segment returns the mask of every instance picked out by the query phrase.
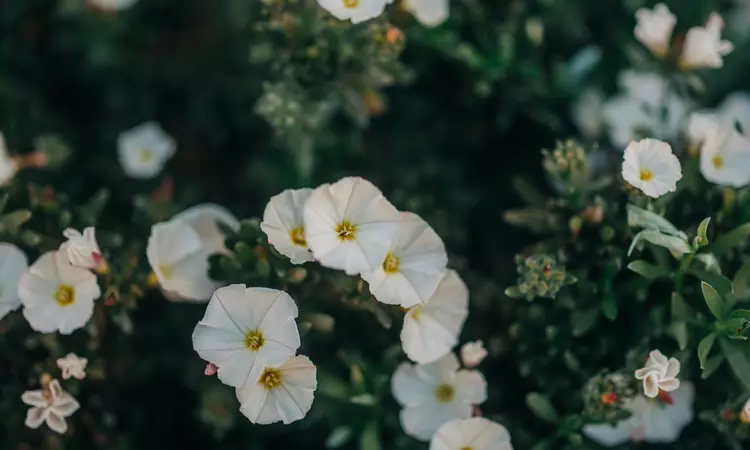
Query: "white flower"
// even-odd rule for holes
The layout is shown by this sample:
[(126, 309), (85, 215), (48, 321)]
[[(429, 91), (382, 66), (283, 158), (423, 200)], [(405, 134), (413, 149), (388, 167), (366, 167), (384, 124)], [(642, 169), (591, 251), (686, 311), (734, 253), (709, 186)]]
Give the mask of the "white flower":
[(719, 124), (716, 115), (712, 113), (703, 111), (692, 112), (689, 118), (685, 132), (689, 142), (694, 148), (700, 146), (710, 134), (716, 132), (719, 127)]
[(652, 10), (645, 8), (641, 8), (636, 11), (637, 24), (634, 30), (635, 37), (658, 57), (664, 57), (669, 49), (670, 39), (677, 20), (675, 15), (671, 13), (667, 6), (662, 3), (658, 3)]
[(719, 123), (723, 126), (736, 128), (739, 127), (739, 131), (746, 137), (750, 136), (750, 93), (746, 92), (733, 92), (726, 97), (716, 111), (716, 115)]
[(422, 219), (414, 213), (404, 212), (388, 252), (382, 262), (374, 272), (362, 273), (362, 278), (368, 282), (371, 291), (377, 300), (386, 304), (399, 305), (406, 308), (425, 303), (432, 296), (445, 273), (448, 259), (444, 244), (435, 231)]
[(449, 15), (449, 0), (405, 0), (403, 5), (406, 10), (412, 13), (421, 24), (430, 27), (435, 27), (440, 25), (448, 19)]
[(253, 380), (257, 380), (265, 367), (276, 367), (282, 364), (295, 354), (300, 345), (300, 338), (295, 319), (298, 314), (298, 309), (293, 299), (285, 292), (272, 289), (254, 287), (248, 288), (244, 285), (235, 284), (216, 290), (208, 305), (204, 317), (197, 325), (193, 333), (193, 347), (202, 359), (214, 364), (218, 367), (218, 377), (225, 384), (240, 388)]
[(381, 15), (385, 8), (386, 4), (390, 3), (390, 0), (317, 0), (318, 4), (339, 20), (351, 20), (352, 23), (357, 24), (372, 19)]
[(739, 418), (742, 423), (746, 424), (750, 424), (750, 400), (748, 400), (743, 406), (743, 407), (739, 415)]
[(255, 379), (236, 391), (238, 399), (241, 405), (240, 411), (254, 424), (269, 424), (282, 421), (285, 425), (304, 418), (311, 407), (317, 385), (315, 365), (305, 356), (294, 356), (279, 366), (271, 366), (265, 367), (260, 375)]
[(470, 368), (475, 368), (487, 357), (488, 353), (481, 340), (473, 342), (469, 342), (463, 345), (460, 352), (462, 362), (465, 367)]
[(85, 325), (93, 314), (94, 302), (101, 294), (96, 276), (90, 271), (71, 265), (66, 255), (58, 251), (52, 251), (42, 255), (19, 279), (18, 294), (24, 306), (23, 315), (35, 331), (46, 333), (58, 331), (62, 334), (69, 334)]
[(8, 154), (4, 136), (1, 132), (0, 135), (0, 186), (4, 186), (10, 183), (13, 179), (18, 170), (18, 165), (15, 159)]
[(397, 231), (400, 220), (399, 212), (371, 182), (358, 177), (346, 177), (333, 184), (325, 184), (314, 190), (305, 204), (303, 214), (307, 243), (315, 258), (325, 267), (343, 270), (350, 275), (375, 271), (382, 263), (390, 247), (390, 243)]
[(66, 255), (73, 266), (89, 269), (97, 269), (102, 267), (106, 264), (96, 239), (94, 227), (87, 227), (83, 230), (83, 234), (76, 230), (71, 228), (64, 230), (63, 234), (68, 240), (61, 245), (60, 251)]
[(429, 450), (513, 450), (510, 441), (510, 435), (505, 427), (497, 423), (481, 417), (466, 419), (458, 419), (445, 423), (432, 438)]
[(159, 174), (168, 160), (173, 156), (176, 150), (176, 144), (173, 138), (166, 134), (156, 122), (147, 122), (127, 131), (121, 133), (117, 138), (118, 154), (119, 161), (127, 175), (133, 178), (153, 178)]
[(401, 423), (407, 435), (423, 441), (429, 440), (442, 425), (454, 419), (469, 419), (472, 415), (473, 405), (484, 403), (487, 396), (487, 384), (482, 374), (476, 371), (459, 370), (459, 363), (455, 355), (449, 353), (439, 360), (427, 365), (414, 365), (402, 362), (392, 377), (391, 384), (393, 394), (398, 403), (404, 407), (400, 414)]
[(33, 407), (28, 410), (25, 422), (26, 426), (33, 429), (39, 428), (42, 423), (46, 423), (49, 428), (58, 433), (63, 434), (67, 431), (67, 423), (65, 419), (79, 409), (80, 405), (69, 393), (63, 391), (58, 380), (51, 380), (46, 387), (40, 390), (27, 391), (22, 394), (21, 398), (24, 403)]
[(599, 137), (604, 129), (605, 125), (604, 117), (602, 116), (604, 104), (604, 99), (603, 95), (599, 90), (593, 89), (586, 89), (573, 105), (572, 116), (575, 123), (580, 128), (583, 135), (589, 138), (595, 138)]
[(70, 353), (62, 358), (57, 359), (56, 362), (57, 366), (62, 370), (62, 378), (66, 380), (72, 377), (82, 381), (86, 376), (85, 369), (88, 363), (88, 359), (78, 357), (75, 353)]
[(672, 152), (670, 145), (665, 142), (653, 139), (645, 139), (635, 142), (631, 142), (625, 150), (622, 168), (622, 176), (629, 183), (651, 197), (657, 198), (669, 192), (675, 192), (677, 181), (682, 178), (681, 167), (678, 159)]
[(219, 223), (235, 231), (239, 228), (239, 221), (233, 214), (220, 205), (208, 203), (204, 203), (189, 208), (175, 215), (170, 221), (183, 223), (189, 226), (198, 233), (199, 237), (205, 246), (213, 253), (223, 253), (227, 252), (225, 245), (225, 237), (220, 228)]
[(28, 267), (28, 261), (26, 255), (17, 247), (13, 244), (2, 242), (0, 245), (0, 320), (10, 312), (18, 309), (21, 305), (21, 301), (18, 294), (18, 287), (19, 279)]
[(267, 236), (270, 244), (282, 254), (290, 258), (292, 264), (300, 264), (313, 259), (307, 245), (303, 219), (303, 211), (304, 205), (313, 190), (308, 188), (293, 190), (286, 190), (272, 197), (265, 208), (261, 228)]
[(139, 0), (88, 0), (90, 4), (97, 8), (107, 11), (115, 11), (128, 9), (135, 5)]
[(680, 385), (680, 381), (676, 377), (680, 370), (680, 361), (673, 357), (668, 359), (658, 350), (654, 350), (650, 352), (646, 365), (642, 368), (635, 371), (635, 378), (643, 381), (644, 394), (650, 398), (656, 398), (660, 391), (670, 392), (676, 390)]
[(733, 127), (725, 127), (717, 126), (713, 132), (709, 132), (701, 148), (700, 161), (700, 170), (705, 179), (713, 183), (740, 188), (750, 183), (750, 141), (742, 135)]
[(725, 40), (721, 40), (721, 32), (724, 26), (724, 22), (720, 15), (716, 13), (712, 13), (704, 27), (694, 27), (688, 30), (685, 39), (683, 50), (679, 60), (680, 67), (686, 70), (690, 70), (702, 68), (719, 68), (723, 67), (723, 57), (730, 53), (734, 48), (732, 43)]

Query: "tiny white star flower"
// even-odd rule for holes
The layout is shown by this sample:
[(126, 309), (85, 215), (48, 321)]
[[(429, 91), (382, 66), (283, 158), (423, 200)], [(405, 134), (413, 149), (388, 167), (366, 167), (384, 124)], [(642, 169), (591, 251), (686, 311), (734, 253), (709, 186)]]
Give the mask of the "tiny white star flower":
[(444, 423), (457, 419), (469, 419), (472, 415), (473, 406), (484, 402), (487, 397), (487, 383), (480, 372), (472, 370), (459, 370), (459, 362), (454, 354), (450, 353), (437, 361), (426, 365), (414, 365), (402, 362), (392, 377), (391, 384), (393, 394), (398, 403), (403, 406), (400, 416), (402, 426), (407, 435), (423, 441), (428, 441)]
[(405, 0), (403, 5), (406, 10), (412, 13), (421, 24), (430, 27), (435, 27), (440, 25), (448, 19), (449, 15), (449, 0)]
[(717, 125), (713, 131), (708, 133), (701, 148), (700, 159), (700, 170), (705, 179), (716, 184), (740, 188), (750, 183), (750, 141), (742, 135), (733, 127), (724, 127)]
[(130, 8), (136, 4), (139, 0), (88, 0), (91, 5), (99, 9), (106, 11), (114, 11), (125, 10)]
[(664, 57), (668, 51), (672, 33), (677, 20), (676, 16), (672, 14), (665, 4), (659, 3), (651, 10), (647, 8), (640, 8), (636, 12), (637, 23), (634, 30), (635, 37), (655, 55), (659, 57)]
[(75, 353), (70, 353), (62, 358), (57, 359), (56, 362), (57, 366), (62, 370), (62, 378), (66, 380), (72, 377), (82, 381), (86, 376), (85, 369), (88, 363), (88, 359), (78, 357)]
[(349, 20), (355, 24), (370, 20), (379, 16), (383, 13), (386, 5), (390, 3), (390, 0), (317, 0), (318, 4), (339, 20)]
[(665, 142), (653, 139), (645, 139), (629, 144), (624, 153), (622, 168), (622, 175), (625, 180), (648, 196), (655, 198), (676, 190), (676, 182), (682, 178), (681, 167), (678, 159), (672, 152), (670, 145)]
[(303, 209), (306, 202), (313, 190), (308, 188), (294, 190), (290, 188), (271, 198), (265, 208), (261, 228), (267, 236), (269, 242), (278, 251), (289, 258), (293, 264), (301, 264), (313, 259), (307, 245), (303, 217)]
[(17, 309), (21, 306), (21, 302), (18, 292), (19, 277), (28, 269), (28, 261), (26, 256), (19, 248), (10, 243), (0, 242), (0, 320), (10, 312)]
[(432, 438), (429, 450), (512, 450), (510, 434), (505, 427), (497, 423), (481, 417), (475, 417), (468, 419), (459, 419), (448, 422), (441, 426)]
[(305, 417), (312, 405), (317, 384), (316, 375), (316, 366), (305, 356), (294, 356), (278, 367), (274, 366), (266, 366), (256, 380), (248, 382), (243, 388), (236, 389), (237, 397), (241, 405), (240, 411), (254, 424), (269, 424), (281, 421), (285, 424), (292, 423)]
[(440, 237), (423, 219), (414, 213), (404, 212), (389, 250), (382, 262), (374, 272), (362, 273), (362, 278), (368, 282), (371, 291), (378, 301), (407, 308), (424, 303), (432, 296), (445, 274), (448, 259), (445, 247)]
[(26, 426), (33, 429), (39, 428), (45, 422), (50, 429), (60, 434), (64, 434), (67, 430), (67, 423), (65, 419), (71, 415), (80, 408), (80, 405), (73, 396), (68, 393), (63, 391), (58, 380), (51, 380), (47, 386), (40, 390), (27, 391), (22, 394), (21, 398), (24, 403), (32, 407), (28, 410), (25, 422)]
[(685, 39), (683, 50), (679, 61), (680, 67), (686, 70), (691, 70), (703, 68), (719, 68), (723, 67), (723, 56), (728, 55), (732, 51), (734, 47), (732, 43), (725, 40), (721, 40), (721, 32), (724, 27), (724, 22), (720, 15), (716, 13), (712, 13), (704, 27), (694, 27), (688, 30)]
[(660, 391), (670, 392), (676, 390), (680, 385), (680, 381), (676, 377), (680, 370), (680, 362), (675, 358), (671, 358), (667, 359), (659, 350), (654, 350), (650, 352), (646, 365), (642, 368), (635, 371), (635, 379), (643, 381), (644, 394), (650, 398), (656, 398)]
[(333, 184), (325, 184), (314, 190), (305, 204), (303, 215), (307, 243), (315, 258), (325, 267), (343, 270), (349, 275), (375, 271), (382, 263), (399, 226), (400, 215), (397, 209), (382, 195), (381, 191), (368, 181), (358, 177), (346, 177)]
[(8, 153), (5, 141), (4, 135), (0, 132), (0, 186), (4, 186), (10, 183), (15, 176), (18, 170), (18, 165), (15, 159), (11, 157)]
[(81, 233), (75, 229), (69, 228), (63, 231), (63, 235), (68, 240), (62, 244), (60, 248), (61, 252), (67, 255), (71, 264), (77, 267), (89, 269), (97, 269), (102, 267), (106, 264), (96, 239), (94, 227), (86, 227)]
[(739, 415), (739, 418), (742, 423), (746, 424), (750, 424), (750, 400), (748, 400), (743, 406), (743, 407)]
[(176, 144), (173, 138), (166, 134), (156, 122), (147, 122), (127, 131), (121, 133), (117, 138), (118, 156), (121, 165), (126, 174), (131, 177), (144, 179), (156, 177), (162, 170), (167, 161), (175, 154)]
[(465, 367), (470, 368), (475, 368), (487, 357), (488, 353), (481, 340), (473, 342), (469, 342), (463, 345), (460, 352), (462, 362)]
[(19, 279), (18, 294), (24, 306), (23, 315), (35, 331), (46, 333), (58, 331), (62, 334), (69, 334), (85, 325), (93, 314), (94, 300), (102, 295), (95, 275), (88, 270), (71, 265), (66, 255), (58, 251), (52, 251), (42, 255)]
[(216, 290), (207, 307), (205, 315), (195, 328), (192, 339), (194, 348), (201, 358), (217, 366), (219, 379), (225, 384), (240, 388), (247, 383), (258, 379), (265, 367), (278, 367), (295, 354), (300, 345), (300, 337), (295, 320), (298, 314), (298, 309), (293, 299), (285, 292), (272, 289), (254, 287), (248, 288), (244, 285), (235, 284)]

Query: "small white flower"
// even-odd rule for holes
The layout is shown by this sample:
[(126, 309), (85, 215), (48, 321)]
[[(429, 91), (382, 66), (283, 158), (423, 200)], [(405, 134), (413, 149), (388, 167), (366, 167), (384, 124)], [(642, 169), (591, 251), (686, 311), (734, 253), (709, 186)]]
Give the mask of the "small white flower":
[(699, 147), (706, 139), (709, 135), (717, 131), (719, 124), (716, 115), (712, 113), (703, 111), (698, 111), (691, 114), (689, 118), (685, 132), (689, 142), (694, 148)]
[(742, 423), (746, 424), (750, 424), (750, 400), (748, 400), (743, 406), (743, 407), (739, 415), (739, 418)]
[(733, 127), (722, 127), (717, 125), (713, 132), (709, 132), (702, 145), (700, 157), (700, 170), (705, 179), (716, 184), (740, 188), (750, 183), (750, 141), (742, 135)]
[(604, 99), (603, 95), (599, 90), (593, 89), (586, 89), (573, 105), (572, 114), (573, 120), (587, 138), (596, 138), (601, 135), (604, 129), (605, 125), (604, 117), (602, 116), (604, 104)]
[(667, 359), (659, 350), (654, 350), (650, 352), (646, 365), (642, 368), (635, 371), (635, 379), (643, 381), (644, 394), (650, 398), (656, 398), (660, 391), (670, 392), (676, 390), (680, 385), (680, 381), (676, 377), (680, 370), (680, 362), (675, 358), (671, 358)]
[(724, 126), (736, 128), (739, 127), (739, 131), (746, 137), (750, 136), (750, 93), (746, 92), (733, 92), (727, 96), (717, 109), (716, 113), (719, 123)]
[(292, 423), (305, 417), (312, 405), (317, 384), (316, 375), (316, 366), (305, 356), (294, 356), (280, 366), (267, 366), (257, 378), (236, 391), (238, 399), (241, 405), (240, 411), (254, 424), (269, 424), (281, 421), (285, 424)]
[(21, 398), (24, 403), (33, 407), (28, 410), (25, 422), (26, 426), (33, 429), (39, 428), (45, 422), (50, 429), (60, 434), (64, 434), (67, 430), (67, 423), (65, 419), (79, 409), (80, 405), (73, 396), (62, 390), (58, 380), (51, 380), (47, 386), (40, 390), (27, 391), (22, 394)]
[(380, 16), (383, 12), (386, 5), (390, 3), (390, 0), (317, 0), (318, 4), (339, 20), (351, 20), (352, 23), (357, 24)]
[(93, 6), (102, 10), (107, 11), (112, 11), (125, 10), (130, 8), (136, 4), (139, 0), (88, 0)]
[(305, 204), (303, 215), (307, 243), (315, 258), (325, 267), (343, 270), (349, 275), (375, 271), (382, 263), (399, 226), (400, 215), (397, 209), (382, 195), (381, 191), (368, 181), (358, 177), (346, 177), (333, 184), (325, 184), (314, 190)]
[(13, 179), (18, 170), (18, 165), (15, 159), (11, 157), (8, 153), (5, 141), (4, 135), (0, 132), (0, 186), (4, 186), (10, 183)]
[(247, 383), (258, 379), (265, 367), (278, 367), (295, 354), (300, 345), (300, 338), (295, 319), (298, 314), (298, 309), (293, 299), (285, 292), (272, 289), (254, 287), (248, 288), (244, 285), (234, 284), (217, 290), (208, 304), (204, 318), (196, 326), (192, 339), (194, 348), (201, 358), (217, 366), (219, 379), (225, 384), (240, 388)]
[(407, 308), (424, 303), (432, 296), (445, 273), (448, 259), (444, 244), (436, 232), (420, 217), (414, 213), (404, 212), (389, 250), (382, 262), (374, 272), (362, 273), (362, 278), (368, 282), (371, 291), (378, 301)]
[(469, 342), (463, 345), (460, 352), (462, 362), (465, 367), (470, 368), (475, 368), (487, 357), (488, 353), (481, 340), (473, 342)]
[(476, 371), (459, 370), (459, 362), (454, 354), (450, 353), (439, 360), (427, 365), (414, 365), (402, 362), (392, 377), (391, 384), (393, 394), (398, 403), (403, 406), (400, 416), (402, 427), (408, 435), (423, 441), (428, 441), (444, 423), (457, 419), (469, 419), (472, 415), (473, 405), (484, 403), (487, 397), (487, 384), (482, 374)]
[(62, 334), (69, 334), (85, 325), (93, 314), (94, 302), (101, 294), (96, 276), (90, 271), (71, 265), (66, 255), (58, 251), (52, 251), (42, 255), (19, 279), (18, 294), (24, 306), (23, 315), (35, 331), (46, 333), (58, 331)]
[(225, 245), (225, 237), (219, 226), (219, 223), (235, 231), (239, 228), (239, 221), (233, 214), (223, 207), (219, 205), (210, 203), (204, 203), (189, 208), (175, 215), (170, 221), (183, 223), (189, 226), (198, 233), (198, 235), (204, 246), (208, 248), (212, 253), (223, 253), (227, 252)]
[(173, 138), (166, 134), (156, 122), (147, 122), (127, 131), (121, 133), (117, 138), (118, 156), (121, 166), (129, 177), (146, 179), (155, 177), (162, 171), (165, 164), (174, 154), (176, 150), (176, 144)]
[(308, 188), (294, 190), (290, 189), (282, 192), (271, 198), (265, 208), (261, 228), (267, 236), (270, 244), (282, 254), (290, 258), (292, 264), (299, 264), (313, 260), (312, 255), (308, 248), (305, 233), (303, 217), (303, 209), (306, 202), (313, 190)]
[(665, 142), (653, 139), (644, 139), (636, 142), (631, 142), (625, 150), (622, 168), (622, 176), (629, 183), (651, 197), (656, 198), (676, 190), (676, 182), (682, 178), (681, 167), (678, 159), (672, 152), (670, 145)]
[(677, 20), (675, 15), (671, 13), (667, 6), (662, 3), (658, 3), (652, 10), (645, 8), (641, 8), (636, 11), (637, 24), (634, 30), (635, 37), (658, 57), (664, 57), (669, 49), (670, 39)]
[(441, 426), (437, 432), (432, 438), (429, 450), (513, 450), (510, 441), (510, 434), (505, 427), (497, 423), (481, 417), (466, 419), (459, 419), (448, 422)]
[(721, 32), (724, 27), (724, 22), (720, 15), (716, 13), (712, 13), (704, 27), (694, 27), (688, 30), (685, 39), (683, 50), (680, 59), (680, 67), (686, 70), (690, 70), (702, 68), (719, 68), (723, 67), (723, 57), (730, 53), (734, 47), (732, 43), (725, 40), (721, 40)]
[(62, 370), (62, 378), (66, 380), (72, 377), (82, 381), (86, 376), (85, 369), (88, 363), (88, 359), (78, 357), (75, 353), (70, 353), (62, 358), (57, 359), (56, 362), (57, 366)]
[(94, 227), (86, 227), (82, 233), (74, 229), (70, 228), (63, 231), (63, 236), (69, 239), (61, 245), (60, 251), (67, 255), (71, 264), (77, 267), (89, 269), (98, 269), (106, 264), (96, 239)]
[(10, 243), (0, 242), (0, 320), (10, 312), (18, 309), (21, 305), (21, 301), (18, 294), (18, 287), (19, 279), (24, 272), (28, 269), (28, 261), (26, 256), (19, 248)]
[(421, 24), (430, 27), (435, 27), (440, 25), (448, 19), (449, 15), (449, 0), (405, 0), (403, 5), (406, 10), (412, 13)]

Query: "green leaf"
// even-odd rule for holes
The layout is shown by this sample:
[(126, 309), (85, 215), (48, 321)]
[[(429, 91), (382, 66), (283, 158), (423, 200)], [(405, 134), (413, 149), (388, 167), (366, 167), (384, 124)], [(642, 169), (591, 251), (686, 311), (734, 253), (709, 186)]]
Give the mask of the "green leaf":
[(96, 224), (110, 197), (109, 189), (103, 188), (98, 191), (89, 199), (87, 203), (80, 208), (79, 213), (80, 218), (85, 224), (90, 225)]
[(720, 274), (714, 272), (710, 272), (696, 268), (691, 268), (688, 272), (696, 277), (712, 286), (722, 297), (725, 297), (733, 291), (733, 286), (730, 280)]
[(733, 286), (737, 297), (741, 299), (744, 299), (750, 296), (750, 259), (748, 259), (740, 268), (736, 273), (732, 281)]
[(726, 253), (736, 246), (744, 242), (750, 235), (750, 223), (746, 223), (719, 237), (711, 244), (706, 247), (706, 251), (713, 253), (718, 257), (719, 257)]
[(360, 441), (359, 450), (382, 450), (382, 445), (381, 445), (379, 429), (378, 423), (372, 420), (365, 428), (360, 436)]
[(725, 356), (721, 353), (720, 353), (709, 358), (705, 363), (704, 368), (701, 374), (701, 378), (705, 380), (709, 378), (722, 364), (725, 360)]
[(528, 393), (525, 400), (527, 406), (536, 416), (545, 421), (552, 423), (557, 423), (558, 419), (558, 415), (551, 403), (546, 397), (536, 392)]
[(734, 311), (733, 311), (731, 315), (732, 320), (733, 319), (743, 319), (747, 321), (750, 321), (750, 310), (744, 309), (738, 309)]
[(642, 237), (641, 238), (655, 245), (666, 248), (674, 253), (683, 254), (687, 254), (692, 252), (692, 249), (685, 238), (664, 234), (657, 230), (647, 229), (638, 234)]
[(684, 350), (687, 348), (688, 338), (688, 331), (686, 322), (680, 321), (675, 321), (670, 326), (670, 330), (672, 334), (677, 342), (680, 350)]
[(630, 270), (640, 275), (649, 280), (654, 280), (669, 275), (669, 271), (657, 266), (643, 260), (636, 260), (629, 263), (627, 267)]
[(517, 286), (512, 286), (507, 288), (506, 288), (504, 292), (507, 297), (512, 298), (519, 298), (523, 297), (523, 296)]
[(750, 342), (732, 340), (720, 337), (719, 341), (725, 357), (736, 378), (742, 385), (745, 390), (750, 390)]
[(31, 219), (32, 215), (31, 211), (27, 210), (18, 210), (5, 214), (0, 217), (0, 224), (3, 229), (7, 230), (13, 234), (17, 234), (21, 226)]
[(696, 234), (697, 242), (698, 246), (704, 246), (708, 244), (707, 230), (710, 221), (710, 217), (706, 217), (700, 224), (697, 230), (697, 236)]
[(352, 428), (345, 426), (339, 426), (334, 429), (328, 437), (325, 443), (326, 448), (333, 449), (341, 447), (347, 443), (348, 443), (352, 436)]
[(572, 334), (576, 337), (582, 336), (592, 328), (596, 324), (599, 313), (597, 309), (587, 309), (589, 310), (577, 311), (571, 315), (571, 320)]
[(679, 319), (683, 321), (687, 321), (691, 320), (695, 317), (695, 313), (682, 296), (679, 293), (675, 292), (672, 295), (671, 304), (671, 308), (672, 316)]
[(606, 292), (603, 299), (602, 304), (602, 313), (608, 320), (613, 321), (616, 319), (618, 312), (618, 305), (615, 296), (610, 292)]
[(706, 361), (711, 350), (715, 342), (717, 336), (715, 333), (711, 333), (703, 338), (700, 342), (697, 349), (700, 366), (701, 369), (704, 370)]
[(627, 219), (629, 227), (640, 227), (650, 229), (655, 229), (661, 232), (669, 235), (686, 237), (683, 232), (677, 229), (671, 222), (659, 215), (631, 204), (627, 204)]
[(714, 316), (718, 319), (722, 319), (725, 314), (725, 305), (723, 300), (721, 296), (712, 286), (705, 282), (701, 282), (701, 287), (704, 299), (709, 309)]

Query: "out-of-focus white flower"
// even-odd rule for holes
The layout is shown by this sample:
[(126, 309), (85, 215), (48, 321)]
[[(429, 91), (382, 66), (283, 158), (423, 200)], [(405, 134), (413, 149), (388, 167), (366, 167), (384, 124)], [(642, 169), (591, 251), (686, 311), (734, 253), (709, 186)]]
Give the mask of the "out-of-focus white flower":
[(239, 221), (233, 214), (223, 207), (219, 205), (210, 203), (205, 203), (190, 207), (174, 216), (170, 221), (183, 223), (189, 226), (198, 233), (198, 235), (204, 246), (213, 253), (226, 253), (225, 241), (225, 237), (219, 227), (219, 223), (235, 231), (239, 228)]
[(96, 238), (94, 227), (86, 227), (82, 233), (74, 229), (70, 228), (63, 231), (63, 236), (68, 239), (61, 245), (60, 249), (68, 258), (71, 264), (75, 266), (88, 269), (101, 270), (106, 266), (106, 262), (103, 257)]
[(18, 162), (8, 154), (4, 136), (0, 131), (0, 186), (8, 185), (11, 182), (18, 170)]
[(713, 132), (709, 132), (701, 148), (700, 161), (700, 170), (705, 179), (716, 184), (735, 187), (742, 187), (750, 183), (750, 141), (742, 135), (733, 127), (723, 127), (717, 126)]
[(659, 57), (664, 57), (667, 53), (669, 46), (672, 33), (677, 20), (676, 16), (672, 14), (665, 4), (659, 3), (651, 10), (647, 8), (640, 8), (636, 12), (637, 23), (634, 30), (635, 37), (651, 51), (655, 55)]
[(481, 417), (466, 419), (459, 419), (448, 422), (441, 426), (437, 432), (432, 438), (429, 450), (513, 450), (510, 441), (510, 434), (505, 427), (497, 423)]
[(487, 395), (487, 386), (484, 377), (477, 371), (459, 370), (459, 362), (455, 355), (449, 353), (439, 360), (427, 365), (414, 365), (407, 363), (402, 363), (393, 375), (391, 382), (394, 397), (404, 408), (400, 414), (401, 424), (408, 435), (423, 441), (428, 441), (444, 423), (457, 419), (467, 419), (471, 417), (473, 406), (485, 402)]
[(642, 191), (647, 195), (655, 198), (676, 190), (676, 182), (682, 178), (681, 167), (678, 159), (672, 152), (670, 145), (665, 142), (653, 139), (645, 139), (635, 142), (631, 142), (625, 150), (622, 168), (622, 176), (629, 183)]
[(738, 131), (746, 137), (750, 137), (750, 93), (746, 92), (733, 92), (726, 97), (716, 110), (716, 114), (719, 124), (723, 126), (736, 128), (739, 127)]
[(140, 0), (87, 0), (91, 5), (96, 8), (105, 11), (112, 11), (125, 10), (130, 8), (136, 4)]
[(750, 400), (748, 400), (743, 406), (742, 410), (740, 411), (739, 418), (742, 423), (746, 424), (750, 424)]
[(350, 275), (375, 271), (383, 262), (400, 223), (400, 215), (397, 209), (382, 195), (381, 191), (368, 181), (358, 177), (346, 177), (333, 184), (324, 184), (313, 191), (304, 206), (304, 226), (308, 245), (315, 258), (325, 267), (343, 270)]
[(593, 89), (586, 89), (573, 105), (572, 114), (573, 120), (580, 129), (584, 136), (591, 139), (599, 137), (603, 132), (605, 125), (604, 117), (602, 116), (604, 104), (604, 96), (599, 90)]
[(240, 388), (247, 383), (258, 379), (265, 367), (279, 367), (295, 354), (300, 345), (300, 337), (295, 320), (298, 314), (298, 309), (293, 299), (285, 292), (272, 289), (254, 287), (248, 288), (244, 285), (234, 284), (217, 290), (208, 304), (204, 318), (196, 326), (192, 339), (194, 348), (201, 358), (218, 366), (218, 378), (225, 384)]
[(46, 333), (58, 331), (62, 334), (69, 334), (85, 325), (93, 314), (94, 302), (101, 294), (96, 276), (88, 270), (71, 265), (66, 255), (58, 251), (44, 253), (20, 278), (18, 286), (18, 294), (24, 306), (23, 315), (35, 331)]
[(290, 258), (292, 264), (299, 264), (313, 260), (312, 255), (308, 248), (305, 232), (303, 216), (304, 205), (313, 190), (308, 188), (286, 190), (272, 197), (264, 209), (263, 221), (260, 226), (267, 236), (269, 243), (282, 254)]
[(70, 353), (62, 358), (57, 359), (56, 362), (57, 366), (62, 370), (62, 378), (66, 380), (72, 377), (82, 381), (86, 376), (85, 369), (88, 363), (88, 359), (78, 357), (75, 353)]
[(710, 134), (716, 132), (719, 126), (716, 115), (710, 112), (702, 111), (696, 111), (690, 115), (685, 132), (686, 135), (690, 144), (694, 149), (700, 146)]
[(65, 419), (79, 409), (80, 405), (73, 396), (68, 393), (63, 391), (58, 380), (52, 380), (42, 390), (27, 391), (22, 394), (21, 398), (24, 403), (32, 407), (28, 410), (25, 422), (26, 426), (33, 429), (39, 428), (45, 422), (50, 429), (58, 433), (63, 434), (67, 431), (67, 423)]
[(421, 24), (430, 27), (435, 27), (440, 25), (448, 19), (449, 15), (449, 0), (405, 0), (403, 5), (406, 10), (412, 13)]
[(730, 53), (734, 47), (732, 43), (721, 39), (721, 32), (724, 27), (724, 21), (718, 13), (712, 13), (704, 27), (694, 27), (688, 30), (685, 38), (683, 50), (679, 62), (680, 67), (685, 70), (691, 70), (703, 68), (719, 68), (723, 67), (723, 57)]
[(388, 0), (317, 0), (318, 4), (339, 20), (350, 20), (355, 24), (369, 20), (379, 16), (383, 13), (386, 5), (391, 2)]
[(425, 304), (412, 307), (406, 314), (400, 336), (403, 350), (410, 359), (421, 364), (425, 364), (435, 361), (451, 351), (457, 344), (458, 338), (468, 313), (468, 301), (469, 293), (467, 287), (457, 273), (453, 270), (448, 270), (441, 281), (432, 297)]
[(281, 421), (285, 424), (292, 423), (305, 417), (312, 405), (317, 384), (316, 375), (316, 366), (305, 356), (294, 356), (280, 366), (266, 366), (257, 379), (247, 383), (244, 387), (236, 389), (237, 397), (241, 405), (240, 411), (254, 424), (269, 424)]
[(670, 392), (676, 390), (680, 385), (680, 381), (676, 377), (680, 370), (680, 361), (673, 357), (668, 359), (658, 350), (654, 350), (650, 352), (646, 365), (642, 368), (635, 371), (635, 378), (643, 381), (644, 394), (650, 398), (656, 398), (660, 391)]
[(462, 362), (465, 367), (470, 368), (475, 368), (487, 357), (488, 353), (481, 340), (473, 342), (469, 342), (463, 345), (460, 352)]
[(414, 213), (404, 212), (389, 250), (382, 262), (374, 272), (362, 273), (362, 278), (368, 282), (371, 291), (378, 301), (407, 308), (424, 303), (432, 296), (445, 273), (448, 259), (445, 247), (440, 237), (423, 219)]
[(161, 172), (165, 164), (174, 154), (176, 150), (176, 144), (173, 138), (166, 134), (156, 122), (147, 122), (127, 131), (121, 133), (117, 138), (118, 156), (121, 165), (126, 174), (131, 177), (144, 179), (156, 177)]
[(28, 261), (26, 256), (17, 246), (3, 241), (0, 245), (0, 320), (10, 312), (18, 309), (21, 305), (21, 301), (18, 294), (18, 287), (19, 279), (24, 272), (28, 269)]

